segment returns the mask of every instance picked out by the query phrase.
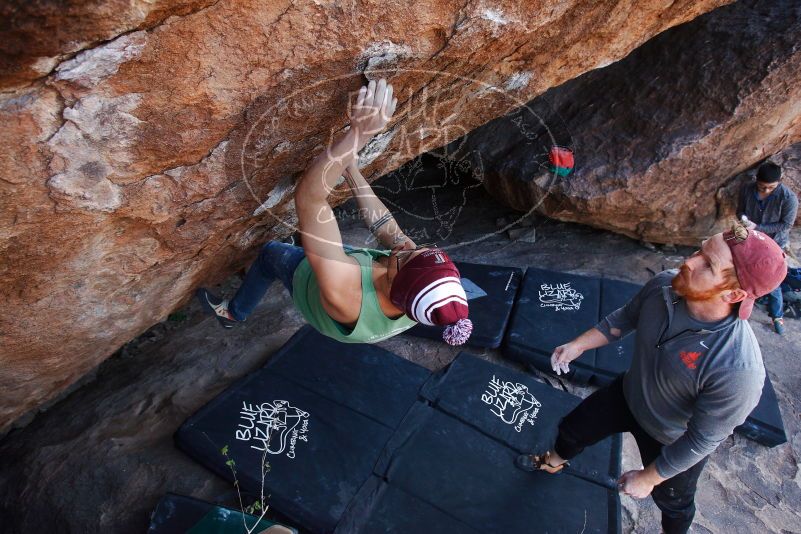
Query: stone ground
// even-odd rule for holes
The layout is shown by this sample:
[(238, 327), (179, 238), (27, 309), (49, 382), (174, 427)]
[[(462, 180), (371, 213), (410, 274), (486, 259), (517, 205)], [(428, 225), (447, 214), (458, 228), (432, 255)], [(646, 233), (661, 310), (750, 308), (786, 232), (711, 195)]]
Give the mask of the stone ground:
[[(192, 302), (118, 351), (70, 394), (0, 441), (0, 532), (144, 532), (156, 502), (167, 490), (233, 506), (237, 496), (228, 485), (173, 447), (172, 434), (185, 419), (238, 378), (260, 367), (303, 323), (285, 290), (276, 283), (254, 315), (242, 327), (224, 332)], [(737, 435), (726, 440), (713, 456), (700, 481), (697, 501), (699, 510), (693, 532), (801, 532), (801, 476), (798, 465), (801, 454), (801, 367), (797, 361), (801, 344), (801, 321), (789, 320), (784, 338), (773, 334), (766, 314), (759, 310), (751, 321), (780, 401), (789, 442), (771, 450)], [(495, 203), (480, 188), (471, 190), (450, 236), (439, 244), (452, 244), (489, 234), (482, 242), (450, 249), (454, 259), (519, 266), (538, 266), (643, 283), (658, 269), (676, 266), (691, 249), (647, 248), (635, 240), (577, 225), (530, 219), (537, 233), (536, 243), (509, 240), (505, 233), (496, 232), (499, 217), (519, 217)], [(433, 370), (448, 364), (459, 351), (440, 342), (402, 336), (383, 342), (381, 346)], [(624, 532), (659, 532), (658, 511), (649, 498), (639, 502), (623, 496)], [(356, 245), (368, 235), (362, 224), (347, 215), (347, 204), (340, 213), (345, 241)], [(624, 469), (636, 468), (640, 462), (632, 438), (625, 436)], [(497, 350), (471, 351), (485, 358), (510, 367)], [(411, 205), (428, 202), (425, 191), (408, 197)], [(221, 290), (230, 293), (240, 280), (232, 276)], [(585, 397), (592, 389), (567, 386), (570, 391)], [(414, 216), (404, 216), (401, 224), (414, 224)], [(795, 230), (795, 243), (801, 243), (801, 231)]]

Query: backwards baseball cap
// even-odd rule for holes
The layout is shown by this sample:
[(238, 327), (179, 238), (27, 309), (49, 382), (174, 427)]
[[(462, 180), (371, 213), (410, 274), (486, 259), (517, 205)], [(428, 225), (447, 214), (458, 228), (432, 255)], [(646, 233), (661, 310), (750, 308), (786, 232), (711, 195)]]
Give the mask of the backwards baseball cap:
[(466, 294), (461, 284), (459, 271), (445, 252), (437, 248), (431, 248), (418, 254), (406, 263), (394, 278), (390, 291), (390, 299), (394, 305), (403, 310), (411, 319), (429, 326), (437, 325), (446, 327), (443, 332), (443, 340), (452, 345), (460, 345), (466, 342), (474, 328), (468, 317), (468, 307)]
[(723, 236), (726, 243), (730, 248), (736, 273), (740, 286), (748, 295), (740, 304), (738, 315), (740, 319), (747, 319), (751, 314), (755, 300), (760, 297), (769, 293), (781, 284), (787, 273), (786, 255), (776, 242), (765, 234), (756, 230), (749, 230), (740, 224), (736, 224), (731, 231), (725, 232)]

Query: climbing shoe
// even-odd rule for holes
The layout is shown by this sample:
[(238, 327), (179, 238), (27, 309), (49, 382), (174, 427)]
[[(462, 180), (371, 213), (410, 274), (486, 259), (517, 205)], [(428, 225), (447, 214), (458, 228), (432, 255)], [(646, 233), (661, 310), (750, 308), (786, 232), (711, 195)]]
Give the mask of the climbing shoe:
[(232, 328), (238, 321), (233, 317), (228, 309), (228, 300), (224, 300), (214, 295), (204, 288), (199, 288), (196, 292), (196, 296), (205, 311), (215, 316), (219, 323), (225, 328)]
[(774, 329), (777, 334), (782, 335), (784, 332), (784, 323), (783, 318), (774, 318), (773, 321), (773, 325)]

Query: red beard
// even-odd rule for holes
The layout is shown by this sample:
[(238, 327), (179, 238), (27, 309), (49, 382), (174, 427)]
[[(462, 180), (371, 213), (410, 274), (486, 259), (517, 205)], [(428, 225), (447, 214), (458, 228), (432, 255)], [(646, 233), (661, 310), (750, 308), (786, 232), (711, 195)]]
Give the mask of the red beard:
[(680, 271), (671, 281), (671, 285), (675, 292), (684, 298), (689, 301), (704, 301), (712, 299), (720, 295), (721, 289), (717, 287), (704, 291), (699, 291), (691, 287), (688, 282), (689, 271), (685, 266), (681, 266)]

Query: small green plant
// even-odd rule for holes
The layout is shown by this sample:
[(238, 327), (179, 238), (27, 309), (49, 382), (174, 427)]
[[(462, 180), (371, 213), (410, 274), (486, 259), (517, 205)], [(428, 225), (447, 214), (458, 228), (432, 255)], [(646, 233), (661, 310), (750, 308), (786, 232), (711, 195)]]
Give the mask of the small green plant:
[[(261, 484), (260, 497), (252, 503), (246, 507), (243, 502), (239, 483), (236, 472), (236, 462), (229, 454), (229, 447), (226, 443), (220, 450), (220, 452), (226, 460), (225, 464), (231, 470), (234, 481), (234, 485), (236, 489), (242, 514), (243, 524), (247, 534), (252, 534), (264, 518), (269, 508), (266, 497), (264, 491), (266, 476), (270, 469), (269, 461), (267, 463), (267, 448), (266, 444), (261, 460)], [(248, 526), (247, 521), (247, 514), (252, 515), (257, 515), (257, 519), (252, 526)]]
[(249, 514), (254, 515), (262, 509), (261, 507), (261, 503), (257, 500), (250, 505), (246, 507), (244, 511)]

